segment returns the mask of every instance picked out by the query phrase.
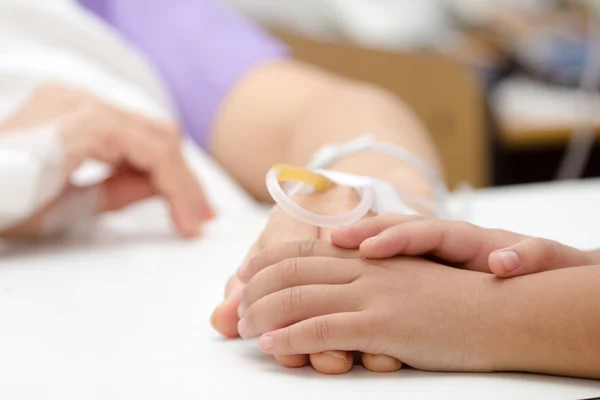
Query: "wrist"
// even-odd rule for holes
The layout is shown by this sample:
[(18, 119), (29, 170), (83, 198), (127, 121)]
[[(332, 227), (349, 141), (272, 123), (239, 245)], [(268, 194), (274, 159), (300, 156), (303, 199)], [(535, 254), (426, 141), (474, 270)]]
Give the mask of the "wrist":
[(465, 271), (460, 285), (463, 289), (459, 294), (460, 314), (459, 320), (464, 336), (464, 352), (462, 369), (466, 371), (489, 372), (498, 371), (499, 366), (503, 361), (503, 340), (507, 339), (500, 334), (498, 324), (498, 315), (496, 309), (498, 302), (498, 297), (502, 295), (502, 290), (496, 285), (497, 281), (492, 275), (469, 271)]
[(304, 209), (313, 213), (325, 215), (335, 215), (346, 212), (356, 207), (360, 200), (354, 189), (341, 186), (334, 186), (328, 190), (306, 194), (293, 196), (294, 201)]
[[(328, 169), (376, 178), (391, 184), (398, 190), (426, 200), (435, 206), (437, 201), (434, 187), (430, 181), (424, 176), (422, 172), (409, 163), (390, 155), (380, 153), (371, 151), (364, 151), (342, 157), (331, 164)], [(408, 204), (423, 216), (433, 216), (435, 213), (433, 209), (419, 204)]]
[(539, 330), (543, 329), (540, 321), (536, 321), (536, 310), (540, 307), (534, 305), (536, 301), (536, 288), (531, 282), (535, 275), (505, 279), (499, 279), (493, 276), (487, 276), (486, 289), (483, 296), (480, 317), (486, 337), (482, 347), (485, 354), (492, 366), (494, 372), (527, 371), (532, 371), (531, 365), (537, 362), (543, 363), (544, 353), (539, 351)]

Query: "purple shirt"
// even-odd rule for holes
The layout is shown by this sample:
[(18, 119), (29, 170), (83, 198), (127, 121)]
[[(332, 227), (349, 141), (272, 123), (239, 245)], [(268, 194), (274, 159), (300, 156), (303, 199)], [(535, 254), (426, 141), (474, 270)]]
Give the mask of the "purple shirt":
[(269, 36), (262, 30), (225, 7), (210, 0), (77, 0), (84, 6), (118, 30), (129, 41), (148, 56), (161, 75), (177, 104), (180, 117), (184, 127), (198, 144), (207, 148), (212, 123), (225, 96), (244, 75), (260, 64), (287, 57), (287, 48)]

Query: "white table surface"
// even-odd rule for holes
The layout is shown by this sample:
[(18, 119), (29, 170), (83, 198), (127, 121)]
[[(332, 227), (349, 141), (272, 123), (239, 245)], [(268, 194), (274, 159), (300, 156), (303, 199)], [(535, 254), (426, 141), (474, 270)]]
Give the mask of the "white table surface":
[[(248, 213), (246, 200), (233, 200), (232, 187), (212, 195), (223, 196), (219, 221), (208, 227), (202, 239), (185, 242), (172, 237), (162, 203), (152, 201), (104, 218), (95, 228), (52, 243), (3, 248), (0, 254), (0, 399), (200, 399), (204, 398), (279, 399), (331, 398), (358, 399), (382, 397), (389, 393), (404, 398), (475, 398), (572, 399), (600, 396), (600, 382), (594, 381), (519, 374), (438, 374), (404, 370), (391, 374), (371, 374), (358, 367), (346, 376), (321, 376), (310, 369), (290, 370), (279, 367), (273, 360), (259, 352), (254, 341), (224, 341), (208, 326), (209, 314), (220, 299), (226, 277), (234, 270), (265, 219), (264, 212)], [(593, 247), (600, 233), (600, 180), (552, 187), (540, 186), (478, 192), (474, 199), (472, 220), (487, 226), (498, 226), (559, 239), (574, 245)], [(206, 186), (219, 180), (212, 176)]]

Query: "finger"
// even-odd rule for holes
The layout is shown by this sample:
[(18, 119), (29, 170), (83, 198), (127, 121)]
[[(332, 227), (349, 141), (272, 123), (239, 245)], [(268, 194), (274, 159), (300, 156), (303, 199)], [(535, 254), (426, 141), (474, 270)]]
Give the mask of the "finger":
[(306, 366), (308, 362), (308, 356), (304, 354), (299, 354), (297, 355), (274, 355), (274, 357), (279, 363), (285, 367), (290, 368), (300, 368)]
[[(318, 229), (317, 227), (303, 223), (290, 215), (278, 207), (274, 207), (268, 222), (264, 230), (257, 243), (257, 249), (262, 249), (280, 243), (307, 240), (313, 240), (317, 239)], [(296, 368), (308, 364), (308, 355), (304, 354), (299, 354), (295, 355), (278, 355), (276, 358), (282, 365)]]
[[(354, 362), (354, 352), (352, 351), (331, 350), (321, 353), (310, 354), (309, 359), (311, 364), (316, 371), (325, 374), (335, 375), (348, 373), (353, 368)], [(333, 230), (329, 228), (320, 228), (319, 236), (322, 241), (331, 242), (331, 235)], [(343, 249), (332, 244), (332, 248), (337, 250), (339, 252), (350, 255), (353, 257), (360, 257), (360, 253), (355, 250)], [(374, 216), (370, 211), (366, 218)], [(339, 259), (344, 257), (338, 255)], [(358, 201), (358, 197), (354, 200)]]
[(242, 282), (247, 282), (263, 269), (288, 259), (306, 258), (315, 257), (323, 257), (343, 259), (360, 258), (360, 252), (339, 248), (327, 241), (319, 240), (302, 240), (304, 241), (285, 242), (265, 247), (261, 250), (238, 270), (238, 276)]
[(227, 338), (239, 337), (239, 333), (237, 327), (239, 319), (237, 313), (237, 309), (241, 301), (243, 289), (243, 285), (237, 282), (231, 287), (229, 296), (216, 308), (211, 316), (211, 320), (210, 321), (213, 328)]
[(100, 194), (98, 185), (82, 188), (69, 185), (60, 195), (59, 197), (44, 207), (25, 222), (6, 231), (2, 232), (2, 237), (33, 237), (61, 233), (78, 222), (92, 217), (97, 214), (100, 200)]
[(396, 225), (420, 219), (423, 217), (411, 215), (383, 214), (371, 218), (367, 218), (347, 226), (335, 229), (331, 233), (331, 241), (336, 245), (344, 248), (353, 249), (357, 249), (364, 240), (375, 236), (387, 229)]
[(159, 126), (143, 122), (132, 114), (120, 111), (119, 119), (120, 123), (115, 134), (119, 136), (115, 141), (123, 146), (123, 152), (125, 160), (137, 168), (149, 174), (152, 182), (158, 193), (166, 199), (170, 206), (172, 219), (180, 233), (184, 236), (194, 236), (198, 234), (200, 223), (210, 218), (212, 211), (208, 205), (206, 198), (199, 183), (186, 164), (184, 160), (180, 141), (167, 131), (163, 132), (162, 136), (155, 133)]
[(351, 283), (361, 274), (361, 270), (354, 265), (349, 265), (337, 258), (310, 257), (312, 258), (296, 258), (288, 259), (262, 270), (251, 279), (247, 284), (243, 294), (242, 305), (245, 310), (261, 298), (285, 289), (309, 285), (337, 285)]
[(325, 352), (332, 348), (350, 351), (355, 350), (368, 351), (369, 342), (373, 336), (371, 327), (359, 312), (347, 312), (336, 314), (326, 315), (307, 319), (287, 327), (269, 332), (261, 336), (259, 342), (261, 349), (267, 353), (283, 355), (289, 354), (320, 353)]
[[(241, 303), (242, 295), (245, 286), (238, 280), (236, 275), (234, 273), (228, 280), (225, 287), (224, 301), (216, 307), (211, 316), (211, 324), (213, 328), (227, 337), (235, 337), (239, 336), (237, 329), (238, 321), (239, 323), (238, 310)], [(247, 257), (255, 253), (258, 247), (258, 243), (255, 243), (249, 251)]]
[(506, 278), (525, 275), (555, 269), (587, 265), (590, 261), (585, 253), (579, 250), (566, 246), (554, 241), (540, 238), (526, 238), (514, 245), (491, 253), (488, 260), (490, 270), (498, 277)]
[(129, 205), (154, 196), (156, 193), (147, 175), (135, 171), (130, 169), (121, 169), (121, 171), (99, 184), (100, 196), (99, 212), (110, 212), (119, 210)]
[(237, 326), (241, 337), (246, 338), (255, 337), (263, 333), (284, 327), (300, 321), (318, 316), (354, 310), (358, 306), (356, 297), (346, 296), (347, 292), (341, 290), (339, 286), (329, 285), (311, 285), (285, 289), (260, 299), (248, 307), (243, 318)]
[(519, 239), (520, 235), (500, 231), (481, 228), (468, 223), (455, 221), (445, 221), (433, 219), (424, 219), (409, 222), (391, 227), (373, 238), (364, 241), (360, 247), (361, 255), (368, 258), (375, 258), (379, 259), (392, 257), (397, 255), (414, 256), (432, 255), (449, 264), (463, 264), (470, 269), (488, 271), (487, 259), (491, 251), (509, 244)]
[(348, 373), (353, 367), (353, 356), (354, 352), (348, 351), (324, 351), (326, 352), (310, 354), (310, 362), (315, 370), (321, 373), (331, 375), (336, 375)]
[[(164, 182), (160, 182), (159, 186), (172, 184), (174, 186), (163, 186), (170, 192), (177, 196), (178, 191), (184, 193), (187, 200), (186, 209), (191, 210), (200, 221), (205, 221), (214, 217), (215, 214), (204, 193), (201, 186), (196, 177), (186, 163), (183, 154), (181, 143), (182, 134), (175, 124), (148, 117), (136, 113), (124, 111), (109, 105), (105, 105), (111, 107), (113, 112), (121, 113), (121, 119), (128, 121), (139, 130), (153, 134), (155, 139), (163, 142), (163, 149), (170, 162), (166, 164), (167, 168), (166, 174), (171, 176), (171, 179)], [(157, 176), (163, 172), (156, 170)]]
[[(402, 367), (402, 362), (393, 357), (383, 355), (365, 354), (361, 355), (362, 362), (366, 369), (375, 372), (391, 372), (396, 371)], [(317, 365), (319, 366), (314, 368), (323, 373), (344, 373), (350, 371), (343, 368), (346, 365), (338, 362), (332, 365), (329, 358), (322, 363), (320, 354), (315, 354), (310, 356), (310, 361), (313, 366)], [(378, 218), (382, 221), (380, 227), (388, 226), (392, 221), (398, 223), (399, 220), (409, 219), (405, 216), (393, 215), (382, 216)], [(338, 351), (328, 352), (329, 353), (342, 359), (349, 359), (353, 358), (353, 352)], [(369, 218), (359, 221), (367, 225), (371, 224), (375, 227), (374, 221), (369, 221), (377, 219), (373, 214), (369, 214)], [(329, 238), (336, 231), (330, 232), (321, 229), (321, 239)], [(369, 233), (369, 227), (365, 231)], [(354, 238), (351, 233), (350, 238)], [(349, 364), (351, 369), (352, 363)], [(348, 239), (348, 235), (344, 238)]]
[(199, 183), (191, 173), (185, 164), (177, 149), (173, 151), (168, 151), (171, 155), (159, 161), (155, 168), (151, 173), (154, 184), (170, 205), (171, 215), (177, 226), (181, 234), (185, 236), (197, 236), (199, 232), (200, 223), (206, 221), (211, 218), (214, 214), (207, 201), (204, 193)]
[(225, 298), (229, 297), (232, 290), (235, 287), (241, 282), (238, 280), (236, 275), (232, 275), (228, 280), (226, 284), (224, 294), (224, 298)]
[(374, 372), (379, 372), (383, 373), (388, 372), (393, 372), (398, 370), (404, 365), (401, 361), (393, 357), (384, 355), (377, 355), (366, 353), (362, 353), (361, 359), (363, 366), (368, 370)]

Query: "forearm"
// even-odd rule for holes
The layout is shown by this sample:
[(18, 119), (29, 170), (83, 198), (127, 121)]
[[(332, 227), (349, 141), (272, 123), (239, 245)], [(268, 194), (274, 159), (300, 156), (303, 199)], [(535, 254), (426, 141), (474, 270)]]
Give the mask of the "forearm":
[(486, 313), (482, 318), (483, 324), (487, 325), (484, 345), (493, 356), (495, 370), (504, 371), (521, 371), (583, 377), (600, 379), (600, 266), (588, 266), (564, 269), (504, 280), (493, 280), (491, 289), (488, 293), (488, 304), (481, 309)]
[[(407, 106), (383, 90), (341, 79), (316, 69), (293, 62), (288, 62), (266, 66), (251, 73), (226, 101), (215, 126), (211, 148), (215, 156), (229, 172), (252, 194), (259, 199), (265, 200), (269, 197), (264, 185), (264, 176), (273, 163), (287, 163), (295, 165), (305, 165), (316, 150), (325, 144), (346, 142), (366, 134), (370, 135), (379, 141), (401, 145), (419, 156), (440, 172), (440, 164), (433, 146), (425, 130)], [(421, 173), (397, 158), (375, 154), (362, 153), (339, 159), (331, 168), (385, 179), (400, 187), (421, 193), (430, 193), (430, 185)]]

